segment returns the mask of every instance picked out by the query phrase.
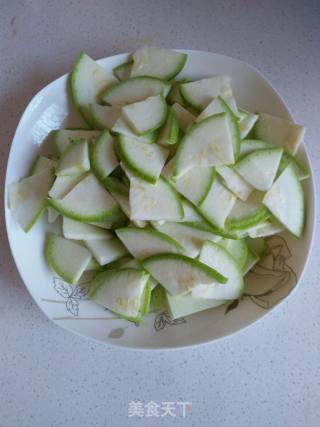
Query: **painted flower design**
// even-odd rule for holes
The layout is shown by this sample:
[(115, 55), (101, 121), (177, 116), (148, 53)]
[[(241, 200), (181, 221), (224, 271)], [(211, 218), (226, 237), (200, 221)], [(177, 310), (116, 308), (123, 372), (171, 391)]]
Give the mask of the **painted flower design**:
[(163, 330), (167, 325), (170, 326), (182, 324), (186, 323), (186, 321), (184, 318), (172, 319), (171, 315), (167, 312), (165, 311), (160, 313), (155, 317), (154, 324), (154, 329), (157, 331)]
[(89, 291), (88, 287), (82, 284), (76, 285), (78, 286), (71, 285), (67, 283), (56, 277), (54, 277), (53, 282), (53, 287), (60, 296), (66, 300), (65, 302), (67, 311), (74, 316), (78, 316), (79, 312), (79, 301), (85, 299)]

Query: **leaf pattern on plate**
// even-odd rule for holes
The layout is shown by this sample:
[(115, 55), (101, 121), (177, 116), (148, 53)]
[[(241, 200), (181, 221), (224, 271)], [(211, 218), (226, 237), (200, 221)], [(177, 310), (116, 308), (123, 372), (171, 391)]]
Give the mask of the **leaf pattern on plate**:
[(80, 308), (79, 301), (85, 299), (89, 292), (89, 288), (83, 284), (75, 285), (71, 285), (56, 277), (53, 277), (53, 287), (60, 296), (65, 299), (66, 309), (69, 313), (76, 317), (79, 315), (79, 310)]
[(54, 277), (53, 280), (53, 286), (55, 290), (61, 297), (65, 298), (69, 298), (72, 294), (72, 289), (70, 285), (58, 278)]
[(66, 307), (68, 312), (74, 316), (78, 316), (79, 312), (79, 304), (78, 300), (77, 300), (73, 298), (68, 298), (66, 302)]
[(182, 317), (183, 318), (172, 319), (171, 314), (165, 311), (160, 313), (155, 317), (154, 324), (154, 329), (157, 331), (163, 330), (167, 325), (172, 326), (186, 323), (186, 320)]

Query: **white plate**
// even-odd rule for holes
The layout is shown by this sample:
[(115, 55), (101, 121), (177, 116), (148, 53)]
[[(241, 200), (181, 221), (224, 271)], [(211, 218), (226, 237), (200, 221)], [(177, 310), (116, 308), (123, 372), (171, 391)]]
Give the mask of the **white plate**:
[[(54, 277), (46, 264), (43, 253), (46, 232), (49, 228), (45, 215), (27, 235), (18, 227), (8, 209), (6, 192), (5, 208), (7, 231), (13, 257), (22, 278), (33, 298), (45, 314), (58, 325), (73, 332), (108, 343), (135, 348), (173, 348), (204, 343), (229, 335), (253, 323), (270, 311), (297, 286), (302, 276), (312, 244), (314, 225), (314, 189), (313, 178), (303, 182), (306, 200), (306, 228), (303, 238), (298, 240), (286, 234), (269, 239), (269, 251), (263, 262), (250, 273), (246, 289), (246, 295), (238, 305), (234, 304), (227, 310), (225, 306), (173, 321), (167, 313), (150, 314), (143, 324), (138, 327), (124, 320), (119, 319), (87, 299), (79, 287), (73, 287)], [(84, 124), (72, 104), (68, 87), (68, 76), (64, 75), (48, 85), (33, 98), (23, 114), (15, 134), (11, 149), (7, 168), (6, 185), (17, 180), (26, 175), (41, 146), (41, 152), (46, 147), (48, 133), (53, 129), (64, 127), (83, 127)], [(231, 77), (233, 90), (239, 106), (250, 111), (262, 111), (288, 119), (293, 119), (283, 100), (261, 74), (250, 66), (236, 59), (212, 53), (196, 51), (184, 51), (190, 56), (181, 76), (195, 79), (217, 74), (226, 74)], [(101, 65), (110, 70), (126, 60), (127, 54), (121, 54), (98, 61)], [(304, 146), (301, 146), (297, 157), (307, 168), (312, 169)]]

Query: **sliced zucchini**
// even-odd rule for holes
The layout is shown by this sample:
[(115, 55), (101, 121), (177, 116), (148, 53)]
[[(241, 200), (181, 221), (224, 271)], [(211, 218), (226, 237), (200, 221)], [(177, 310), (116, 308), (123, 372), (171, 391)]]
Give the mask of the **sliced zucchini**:
[(223, 97), (219, 96), (213, 99), (207, 106), (198, 116), (196, 119), (196, 122), (199, 122), (206, 118), (220, 113), (229, 111), (233, 115), (235, 116), (238, 121), (240, 117), (238, 109), (236, 103), (235, 98), (231, 95)]
[(201, 111), (208, 106), (209, 103), (216, 97), (220, 95), (228, 97), (232, 96), (232, 92), (229, 77), (225, 76), (214, 76), (212, 77), (203, 79), (188, 83), (185, 83), (180, 86), (180, 92), (185, 102), (189, 105), (197, 110)]
[(278, 147), (268, 142), (263, 141), (259, 140), (249, 139), (248, 140), (244, 140), (241, 142), (240, 151), (240, 156), (241, 158), (252, 152), (260, 150), (277, 148), (275, 147)]
[(226, 300), (207, 299), (193, 298), (191, 294), (181, 295), (177, 295), (173, 296), (166, 292), (166, 299), (169, 310), (173, 319), (189, 316), (196, 313), (209, 309), (217, 307), (226, 303)]
[(126, 80), (130, 77), (131, 70), (133, 61), (128, 61), (128, 62), (121, 64), (114, 68), (113, 69), (113, 73), (117, 79), (121, 81)]
[(257, 121), (259, 116), (250, 112), (241, 109), (240, 114), (242, 113), (243, 115), (240, 120), (239, 123), (240, 138), (243, 139), (247, 137), (247, 136), (254, 127), (254, 126)]
[(182, 199), (182, 203), (183, 207), (184, 215), (183, 219), (179, 220), (179, 222), (190, 222), (201, 223), (205, 221), (204, 219), (199, 213), (195, 206), (186, 199)]
[(84, 176), (85, 175), (82, 174), (75, 176), (60, 176), (56, 178), (49, 192), (49, 196), (56, 199), (61, 199), (67, 195), (84, 177)]
[(49, 234), (46, 244), (45, 252), (47, 261), (52, 270), (68, 283), (76, 284), (83, 273), (86, 269), (91, 257), (90, 252), (82, 245), (71, 241), (55, 234)]
[(264, 195), (263, 203), (271, 212), (280, 223), (293, 234), (297, 237), (300, 237), (303, 233), (305, 218), (304, 195), (302, 186), (292, 166), (290, 164), (276, 180), (268, 192)]
[(141, 76), (151, 76), (169, 80), (173, 79), (183, 68), (186, 62), (187, 58), (186, 54), (154, 47), (145, 47), (138, 50), (132, 55), (133, 63), (130, 76), (132, 77)]
[(180, 85), (184, 83), (189, 82), (189, 79), (187, 78), (181, 78), (183, 79), (175, 80), (172, 83), (171, 89), (169, 93), (167, 98), (169, 103), (172, 104), (177, 103), (183, 106), (185, 105), (183, 98), (181, 97), (180, 90)]
[(145, 99), (151, 96), (162, 95), (166, 97), (171, 87), (170, 83), (158, 78), (145, 76), (141, 76), (130, 78), (117, 84), (104, 92), (101, 97), (102, 102), (109, 105), (120, 105), (131, 104)]
[(240, 267), (232, 255), (230, 255), (228, 251), (213, 242), (206, 242), (203, 246), (200, 255), (199, 260), (212, 268), (224, 273), (228, 279), (227, 285), (216, 284), (200, 284), (192, 289), (192, 296), (195, 298), (201, 298), (219, 300), (232, 300), (241, 298), (244, 291), (243, 273)]
[(116, 156), (114, 148), (114, 141), (108, 131), (104, 131), (96, 141), (93, 146), (90, 155), (90, 161), (92, 169), (98, 178), (102, 181), (117, 167), (119, 163)]
[(77, 176), (86, 172), (90, 170), (89, 152), (88, 147), (88, 143), (84, 140), (81, 140), (74, 142), (65, 150), (60, 159), (57, 166), (56, 171), (56, 176)]
[(188, 293), (196, 286), (200, 284), (226, 283), (227, 279), (215, 270), (202, 263), (197, 260), (178, 254), (164, 253), (149, 257), (143, 261), (143, 265), (150, 274), (173, 295), (180, 295)]
[(33, 175), (43, 171), (44, 170), (52, 169), (55, 168), (56, 164), (56, 160), (55, 160), (39, 155), (36, 159), (31, 168), (29, 175)]
[(90, 104), (89, 107), (94, 127), (98, 129), (105, 130), (105, 129), (110, 130), (114, 125), (118, 119), (122, 110), (119, 108), (97, 104)]
[(178, 125), (182, 132), (186, 133), (190, 127), (195, 121), (196, 117), (190, 112), (178, 103), (174, 103), (171, 108), (174, 113), (176, 118), (178, 122)]
[(120, 258), (125, 255), (127, 251), (120, 241), (116, 237), (108, 238), (104, 240), (84, 240), (85, 244), (100, 265), (105, 265), (114, 261)]
[(288, 152), (293, 155), (297, 152), (298, 148), (304, 137), (305, 131), (305, 127), (299, 125), (284, 119), (270, 115), (266, 113), (259, 113), (259, 118), (255, 126), (255, 137), (277, 145), (283, 148)]
[(245, 266), (244, 265), (243, 272), (244, 276), (251, 270), (253, 266), (259, 262), (260, 258), (258, 254), (253, 250), (250, 248), (248, 248), (248, 254)]
[(168, 112), (165, 124), (162, 129), (160, 134), (157, 140), (157, 143), (164, 146), (170, 146), (176, 144), (178, 141), (179, 131), (179, 127), (178, 122), (174, 113), (171, 108), (168, 108)]
[(157, 284), (157, 285), (153, 290), (151, 296), (150, 308), (150, 312), (164, 311), (168, 309), (166, 297), (167, 292), (166, 291), (164, 287), (159, 284)]
[(116, 234), (131, 254), (136, 258), (140, 260), (155, 254), (166, 252), (167, 253), (179, 253), (183, 252), (182, 246), (175, 240), (165, 234), (150, 228), (140, 228), (128, 227), (126, 228), (121, 228), (116, 230)]
[(102, 132), (95, 130), (83, 130), (81, 129), (77, 130), (62, 129), (53, 131), (53, 142), (58, 153), (61, 155), (69, 145), (73, 142), (81, 139), (85, 139), (89, 142), (94, 142), (100, 134)]
[(155, 142), (157, 137), (155, 132), (151, 132), (142, 136), (137, 136), (129, 127), (121, 116), (120, 116), (118, 120), (117, 120), (112, 128), (112, 132), (122, 135), (128, 136), (136, 139), (138, 142), (151, 143)]
[(117, 213), (119, 207), (109, 193), (104, 189), (95, 176), (90, 173), (79, 182), (63, 199), (49, 198), (48, 200), (51, 206), (63, 215), (76, 220), (84, 222), (88, 222), (101, 221), (111, 219), (113, 215)]
[(59, 216), (60, 214), (56, 210), (49, 206), (47, 206), (47, 210), (48, 220), (49, 224), (54, 223)]
[(245, 267), (247, 259), (248, 253), (248, 245), (247, 245), (245, 240), (243, 239), (236, 240), (223, 238), (217, 244), (227, 250), (234, 258), (242, 270)]
[(90, 224), (88, 224), (73, 220), (67, 217), (63, 217), (63, 227), (62, 225), (63, 236), (68, 239), (79, 240), (104, 240), (112, 238), (112, 234), (108, 231)]
[(235, 171), (233, 167), (229, 166), (219, 166), (215, 168), (217, 172), (223, 179), (223, 184), (234, 194), (242, 200), (245, 201), (249, 196), (253, 190), (253, 187), (248, 183)]
[(114, 85), (117, 81), (117, 80), (114, 76), (99, 65), (96, 62), (83, 52), (81, 52), (73, 68), (71, 75), (71, 90), (74, 102), (85, 120), (89, 125), (93, 124), (92, 118), (90, 114), (89, 105), (98, 102), (101, 92)]
[(300, 162), (293, 157), (293, 156), (286, 152), (284, 152), (282, 157), (280, 163), (277, 173), (278, 177), (290, 163), (293, 168), (300, 182), (301, 181), (307, 179), (310, 177), (310, 172), (303, 166), (302, 166)]
[(251, 238), (266, 237), (281, 233), (285, 228), (277, 221), (273, 219), (270, 220), (262, 223), (255, 227), (249, 228), (247, 231), (248, 236)]
[(262, 258), (267, 252), (268, 248), (266, 241), (262, 238), (246, 238), (247, 246), (248, 244), (248, 249), (250, 249), (255, 252), (258, 256)]

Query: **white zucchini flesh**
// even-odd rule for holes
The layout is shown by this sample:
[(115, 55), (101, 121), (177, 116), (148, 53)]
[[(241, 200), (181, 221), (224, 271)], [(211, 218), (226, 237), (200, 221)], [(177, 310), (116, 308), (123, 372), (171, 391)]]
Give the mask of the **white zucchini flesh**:
[(202, 263), (197, 260), (178, 254), (160, 254), (149, 257), (143, 261), (143, 266), (161, 285), (167, 289), (170, 294), (175, 295), (182, 295), (188, 293), (196, 286), (200, 284), (204, 284), (225, 283), (227, 279), (215, 270)]
[(185, 252), (189, 257), (194, 258), (198, 256), (203, 245), (206, 240), (217, 242), (221, 239), (221, 237), (207, 230), (205, 226), (198, 224), (181, 223), (165, 222), (167, 223), (161, 224), (152, 223), (157, 230), (169, 236), (177, 241), (181, 245)]
[(227, 250), (212, 242), (206, 242), (203, 247), (200, 254), (199, 260), (203, 263), (218, 271), (222, 272), (228, 278), (228, 282), (224, 285), (218, 284), (200, 284), (192, 289), (192, 296), (195, 298), (199, 298), (225, 300), (231, 300), (240, 298), (242, 296), (244, 289), (243, 274), (240, 267), (233, 257), (229, 254)]
[(92, 147), (90, 158), (91, 167), (93, 171), (100, 180), (104, 180), (118, 165), (119, 163), (116, 156), (114, 146), (114, 140), (108, 131), (104, 131), (98, 139), (97, 139)]
[(121, 109), (116, 107), (106, 106), (94, 103), (89, 105), (91, 117), (92, 117), (94, 127), (98, 129), (105, 130), (105, 129), (110, 130), (114, 125), (118, 119), (121, 113)]
[(121, 112), (122, 116), (125, 120), (130, 126), (137, 135), (142, 135), (153, 131), (161, 127), (164, 123), (166, 119), (167, 113), (167, 105), (165, 99), (160, 95), (156, 95), (147, 98), (144, 100), (140, 101), (127, 105), (123, 107)]
[(60, 159), (57, 166), (56, 171), (57, 176), (76, 176), (84, 173), (90, 170), (90, 164), (89, 155), (88, 144), (85, 140), (81, 140), (73, 143), (65, 150)]
[(236, 240), (224, 238), (224, 239), (219, 240), (218, 245), (222, 247), (230, 253), (236, 261), (240, 267), (242, 269), (243, 269), (246, 263), (248, 254), (248, 245), (247, 245), (245, 240), (244, 239), (240, 239)]
[(111, 105), (120, 105), (131, 104), (145, 99), (151, 96), (159, 95), (161, 94), (164, 98), (168, 95), (171, 85), (164, 80), (153, 77), (143, 76), (130, 78), (113, 86), (111, 89), (104, 92), (101, 97), (102, 101), (106, 104)]
[(39, 155), (36, 160), (32, 166), (31, 170), (29, 175), (33, 175), (43, 171), (51, 168), (51, 169), (55, 168), (56, 164), (56, 160), (52, 159)]
[(106, 230), (112, 229), (114, 223), (111, 221), (96, 221), (94, 222), (88, 222), (88, 223)]
[(267, 191), (271, 186), (276, 176), (283, 152), (283, 149), (279, 148), (259, 150), (247, 155), (238, 162), (235, 166), (235, 170), (251, 185), (258, 190), (263, 191)]
[(259, 118), (255, 126), (255, 138), (263, 140), (278, 145), (282, 147), (291, 154), (295, 155), (298, 149), (298, 148), (304, 137), (305, 131), (305, 127), (281, 118), (270, 115), (266, 113), (259, 113)]
[(219, 166), (215, 168), (217, 172), (223, 179), (223, 184), (234, 194), (243, 201), (247, 200), (247, 199), (253, 190), (253, 186), (245, 181), (231, 166)]
[(184, 212), (184, 217), (180, 220), (177, 222), (195, 222), (199, 223), (204, 222), (204, 218), (200, 215), (192, 203), (185, 199), (182, 199), (183, 210)]
[[(121, 267), (122, 268), (132, 268), (143, 269), (143, 267), (141, 263), (135, 259), (131, 259), (131, 260), (125, 262)], [(157, 281), (156, 281), (150, 276), (148, 280), (149, 286), (150, 284), (151, 291), (158, 285)]]
[(49, 198), (49, 204), (63, 215), (73, 219), (85, 222), (92, 222), (110, 219), (119, 209), (117, 204), (108, 192), (104, 189), (95, 176), (90, 173), (85, 177), (62, 199)]
[(290, 164), (276, 180), (268, 192), (264, 195), (263, 203), (281, 224), (293, 234), (298, 237), (302, 235), (304, 226), (305, 216), (304, 195), (302, 186), (295, 173), (293, 168)]
[(259, 150), (269, 149), (276, 148), (277, 146), (268, 142), (263, 141), (259, 140), (247, 139), (249, 140), (244, 140), (241, 142), (240, 151), (240, 157), (242, 158), (248, 154)]
[(193, 298), (191, 294), (173, 296), (166, 292), (166, 298), (167, 304), (171, 314), (172, 318), (175, 319), (192, 315), (202, 311), (217, 307), (226, 303), (226, 300), (203, 299), (197, 298)]
[(247, 231), (248, 236), (251, 238), (266, 237), (271, 236), (275, 234), (279, 234), (286, 229), (277, 221), (273, 219), (262, 223), (255, 227), (249, 228)]
[(122, 81), (128, 79), (130, 76), (132, 65), (132, 61), (129, 61), (125, 63), (119, 65), (113, 69), (113, 73), (118, 80)]
[(105, 265), (116, 260), (120, 258), (126, 254), (126, 250), (122, 243), (115, 237), (111, 238), (108, 238), (104, 240), (83, 240), (85, 244), (92, 254), (96, 260), (100, 265)]
[(154, 184), (159, 177), (163, 167), (169, 154), (169, 150), (156, 144), (151, 144), (139, 142), (134, 138), (123, 136), (119, 136), (117, 142), (117, 153), (121, 160), (130, 171), (135, 175), (144, 180)]
[[(222, 97), (219, 96), (213, 99), (201, 113), (197, 116), (196, 121), (198, 123), (204, 119), (205, 119), (211, 116), (221, 113), (226, 112), (226, 108), (225, 104), (227, 105), (232, 114), (238, 118), (239, 118), (239, 114), (236, 103), (235, 98), (234, 98), (231, 93), (230, 95)], [(223, 104), (221, 101), (222, 99), (224, 102)]]
[(47, 206), (47, 212), (48, 222), (49, 224), (54, 223), (59, 216), (60, 214), (56, 210), (49, 206)]
[(49, 168), (38, 173), (22, 179), (18, 182), (10, 184), (8, 188), (9, 202), (9, 207), (12, 212), (15, 219), (21, 228), (27, 233), (37, 221), (45, 209), (46, 205), (47, 195), (54, 179), (53, 168)]
[(116, 232), (117, 236), (132, 255), (139, 260), (140, 260), (159, 253), (183, 253), (183, 248), (177, 241), (165, 234), (156, 230), (149, 228), (140, 228), (128, 227), (117, 229)]
[(163, 170), (162, 174), (171, 184), (174, 188), (186, 198), (196, 205), (198, 205), (204, 199), (210, 188), (215, 177), (215, 172), (213, 168), (209, 167), (193, 168), (180, 177), (178, 178), (173, 178), (172, 175), (173, 175), (174, 159), (171, 159), (166, 165)]
[(71, 219), (63, 216), (63, 227), (62, 225), (63, 236), (68, 239), (79, 240), (104, 240), (112, 238), (112, 234), (108, 231), (93, 225), (84, 223), (77, 221)]
[(240, 113), (244, 113), (242, 118), (240, 119), (239, 124), (240, 138), (243, 139), (248, 135), (253, 128), (259, 117), (258, 115), (247, 111), (241, 110)]
[(166, 80), (170, 80), (176, 76), (183, 68), (186, 62), (187, 58), (186, 54), (154, 47), (145, 47), (134, 52), (132, 56), (133, 62), (130, 77), (143, 76), (151, 76), (161, 78)]
[(81, 130), (83, 129), (77, 130), (61, 129), (59, 130), (53, 131), (53, 142), (58, 153), (61, 155), (71, 143), (78, 140), (83, 139), (87, 140), (89, 142), (94, 142), (100, 134), (102, 132), (95, 130)]
[(160, 177), (156, 184), (151, 184), (138, 178), (130, 178), (130, 191), (129, 195), (131, 214), (131, 220), (163, 220), (174, 221), (183, 218), (183, 209), (180, 198), (176, 191), (172, 188), (170, 184)]
[(174, 158), (175, 160), (173, 174), (177, 179), (193, 167), (202, 167), (226, 165), (233, 164), (235, 160), (234, 155), (232, 134), (230, 128), (230, 122), (226, 113), (221, 114), (210, 117), (193, 126), (184, 137), (179, 145), (177, 152)]
[(90, 296), (92, 300), (112, 311), (131, 320), (140, 317), (140, 310), (143, 300), (143, 295), (149, 276), (147, 273), (142, 270), (127, 268), (126, 269), (106, 271), (97, 275), (91, 283), (91, 289)]
[(288, 153), (284, 152), (283, 156), (282, 156), (278, 171), (277, 172), (278, 177), (288, 165), (291, 164), (300, 182), (301, 181), (307, 179), (310, 177), (310, 172), (294, 157)]
[(219, 178), (215, 178), (206, 196), (199, 206), (199, 210), (202, 215), (214, 226), (223, 230), (226, 219), (230, 213), (237, 200), (235, 196), (220, 182)]
[(49, 192), (49, 196), (56, 199), (61, 199), (67, 195), (84, 177), (84, 176), (85, 175), (82, 174), (75, 176), (62, 176), (56, 177), (56, 178)]
[(168, 112), (165, 124), (162, 129), (158, 139), (157, 138), (157, 143), (164, 146), (170, 146), (176, 144), (178, 140), (179, 134), (179, 127), (177, 119), (174, 112), (173, 112), (171, 108), (168, 108)]
[(72, 284), (76, 284), (85, 270), (91, 258), (91, 254), (84, 246), (54, 234), (50, 234), (47, 240), (45, 252), (46, 252), (46, 258), (51, 269), (67, 282)]
[(174, 113), (176, 118), (178, 122), (178, 125), (182, 132), (186, 133), (192, 124), (195, 122), (196, 116), (195, 116), (185, 108), (179, 104), (178, 103), (174, 103), (171, 108)]
[(137, 141), (147, 143), (151, 143), (155, 142), (156, 136), (154, 132), (151, 132), (142, 136), (137, 136), (130, 128), (126, 123), (124, 119), (123, 119), (121, 115), (118, 120), (115, 123), (111, 130), (115, 133), (122, 135), (128, 136), (136, 139)]
[(101, 92), (111, 86), (118, 82), (114, 76), (99, 65), (91, 58), (83, 52), (79, 56), (73, 68), (71, 75), (71, 89), (74, 102), (86, 121), (91, 125), (92, 123), (92, 118), (90, 114), (89, 105), (93, 103), (97, 103)]
[(209, 103), (216, 97), (220, 95), (228, 97), (232, 95), (232, 92), (230, 82), (230, 78), (226, 76), (215, 76), (203, 79), (188, 83), (185, 83), (180, 86), (180, 92), (183, 98), (189, 105), (198, 110), (201, 111), (208, 106)]

